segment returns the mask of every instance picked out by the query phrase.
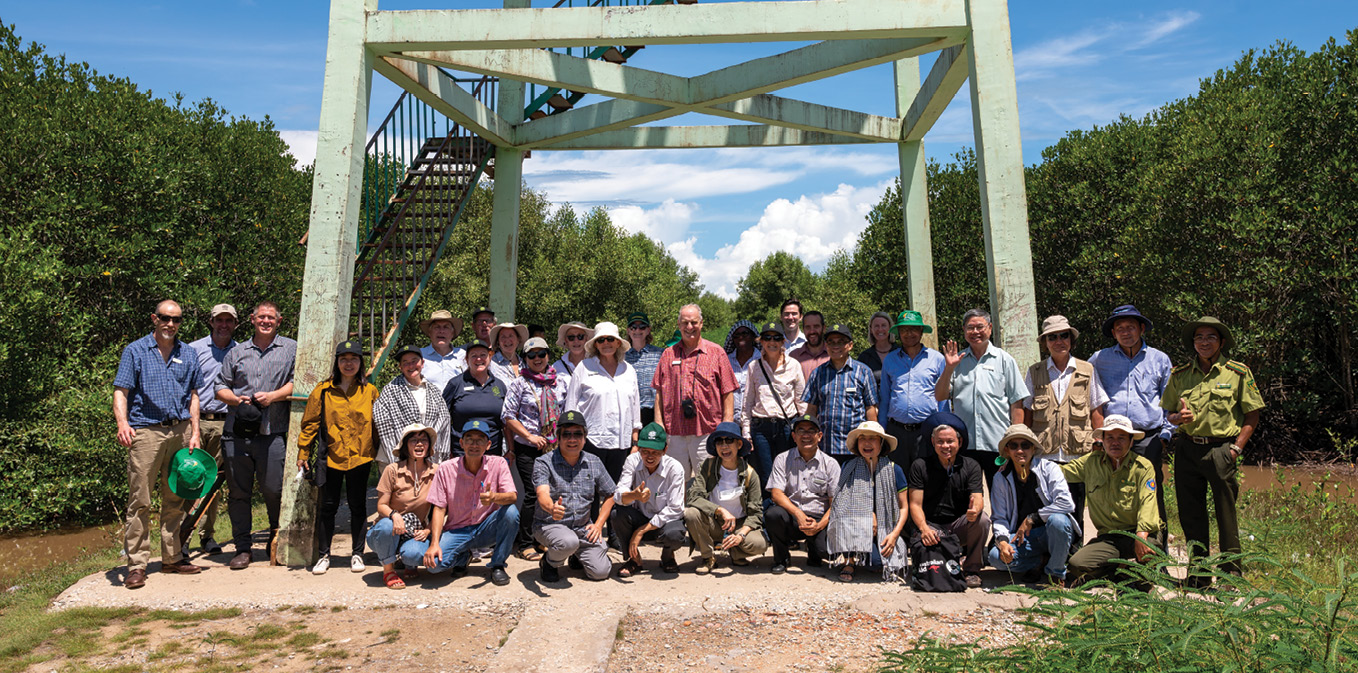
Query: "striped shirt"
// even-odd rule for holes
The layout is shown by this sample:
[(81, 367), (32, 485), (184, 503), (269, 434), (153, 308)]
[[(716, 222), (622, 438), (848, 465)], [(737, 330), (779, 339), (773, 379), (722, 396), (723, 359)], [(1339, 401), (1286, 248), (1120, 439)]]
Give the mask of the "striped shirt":
[[(248, 397), (258, 392), (270, 392), (281, 388), (293, 380), (297, 342), (287, 337), (276, 336), (266, 349), (260, 349), (252, 339), (243, 342), (229, 352), (223, 362), (222, 369), (215, 382), (215, 390), (229, 389), (239, 397)], [(280, 401), (262, 409), (259, 434), (264, 435), (287, 433), (289, 424), (290, 404)], [(236, 408), (232, 407), (228, 414), (223, 434), (233, 435)]]
[(123, 351), (113, 386), (128, 390), (128, 422), (135, 429), (170, 421), (189, 420), (191, 398), (203, 385), (197, 353), (192, 347), (179, 340), (174, 341), (169, 360), (163, 359), (153, 334), (149, 334), (127, 346)]
[(655, 402), (655, 391), (650, 385), (664, 349), (647, 343), (641, 350), (629, 348), (624, 355), (625, 361), (635, 369), (639, 386), (640, 404), (641, 408), (654, 408)]
[(816, 407), (824, 435), (821, 444), (821, 450), (832, 455), (848, 455), (852, 453), (846, 446), (847, 435), (854, 427), (868, 419), (866, 413), (868, 408), (877, 406), (877, 394), (871, 369), (866, 365), (852, 358), (848, 358), (843, 367), (836, 370), (832, 362), (827, 362), (814, 370), (806, 385), (802, 400)]
[(225, 413), (229, 410), (225, 403), (215, 397), (215, 388), (212, 384), (216, 379), (225, 358), (229, 351), (238, 344), (232, 339), (226, 348), (217, 348), (210, 335), (188, 344), (197, 352), (201, 376), (205, 384), (200, 389), (200, 413)]
[[(723, 419), (723, 397), (734, 392), (738, 386), (727, 354), (720, 345), (702, 338), (693, 350), (685, 352), (682, 341), (664, 350), (650, 386), (660, 392), (664, 406), (662, 410), (666, 431), (671, 436), (701, 436), (711, 433)], [(681, 405), (684, 399), (694, 400), (696, 413), (695, 418), (684, 418)]]
[(536, 497), (537, 488), (546, 484), (550, 489), (550, 499), (554, 503), (559, 497), (566, 511), (564, 517), (559, 521), (554, 520), (551, 514), (541, 507), (536, 508), (534, 525), (535, 529), (550, 524), (561, 524), (573, 529), (579, 529), (591, 523), (590, 512), (594, 501), (613, 495), (617, 487), (598, 457), (582, 451), (576, 465), (569, 465), (559, 450), (541, 456), (536, 459), (533, 470), (533, 493), (529, 497)]

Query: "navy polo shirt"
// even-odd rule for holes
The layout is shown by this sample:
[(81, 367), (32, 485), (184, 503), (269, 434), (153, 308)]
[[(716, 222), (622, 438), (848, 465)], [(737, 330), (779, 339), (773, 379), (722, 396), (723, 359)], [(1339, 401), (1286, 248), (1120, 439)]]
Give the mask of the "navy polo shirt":
[(460, 445), (461, 429), (469, 421), (476, 420), (483, 421), (489, 428), (490, 447), (487, 454), (503, 455), (501, 412), (508, 385), (493, 376), (489, 376), (485, 385), (480, 384), (469, 370), (450, 380), (443, 392), (443, 397), (448, 406), (451, 419), (450, 447), (454, 455), (463, 455)]

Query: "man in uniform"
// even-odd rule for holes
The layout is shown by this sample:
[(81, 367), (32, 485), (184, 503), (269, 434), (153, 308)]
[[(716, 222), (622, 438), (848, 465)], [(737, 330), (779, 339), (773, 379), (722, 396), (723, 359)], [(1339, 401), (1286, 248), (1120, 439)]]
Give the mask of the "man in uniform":
[[(222, 437), (228, 406), (216, 398), (213, 383), (216, 379), (226, 355), (236, 344), (232, 336), (238, 324), (238, 313), (231, 304), (218, 304), (212, 308), (209, 316), (210, 334), (190, 344), (197, 353), (203, 385), (199, 392), (200, 402), (200, 429), (203, 448), (216, 460), (219, 470), (223, 467)], [(213, 537), (220, 504), (219, 499), (214, 499), (202, 516), (199, 526), (201, 533), (202, 548), (207, 555), (220, 554), (223, 550)]]
[[(1173, 369), (1160, 404), (1169, 413), (1168, 420), (1179, 428), (1172, 441), (1175, 457), (1176, 495), (1180, 517), (1192, 561), (1199, 561), (1208, 554), (1210, 547), (1206, 505), (1207, 487), (1213, 491), (1220, 550), (1224, 554), (1239, 554), (1241, 550), (1236, 508), (1238, 492), (1237, 461), (1258, 424), (1260, 411), (1265, 405), (1249, 368), (1241, 362), (1225, 359), (1223, 355), (1233, 344), (1229, 329), (1217, 318), (1206, 316), (1186, 325), (1183, 332), (1184, 345), (1196, 354), (1194, 359)], [(1191, 573), (1187, 584), (1196, 588), (1205, 588), (1211, 584), (1211, 577)], [(1226, 572), (1239, 575), (1242, 567), (1237, 559), (1224, 563)]]

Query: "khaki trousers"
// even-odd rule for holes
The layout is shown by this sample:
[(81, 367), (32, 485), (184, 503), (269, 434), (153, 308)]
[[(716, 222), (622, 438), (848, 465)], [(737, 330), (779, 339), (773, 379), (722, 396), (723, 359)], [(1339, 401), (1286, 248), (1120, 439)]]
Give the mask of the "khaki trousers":
[(154, 426), (136, 429), (129, 452), (128, 463), (129, 496), (125, 519), (124, 548), (128, 561), (128, 571), (139, 569), (145, 570), (150, 560), (149, 530), (153, 488), (159, 489), (161, 497), (160, 525), (161, 531), (161, 559), (163, 563), (176, 563), (182, 556), (177, 534), (191, 503), (180, 498), (169, 489), (167, 479), (171, 460), (176, 452), (184, 446), (191, 426), (187, 420), (172, 426)]
[[(721, 538), (723, 534), (720, 523), (715, 517), (708, 515), (693, 507), (684, 510), (684, 521), (696, 549), (702, 558), (711, 558), (714, 553), (714, 541)], [(763, 531), (755, 530), (745, 537), (742, 543), (728, 551), (732, 558), (739, 560), (762, 555), (768, 546)]]

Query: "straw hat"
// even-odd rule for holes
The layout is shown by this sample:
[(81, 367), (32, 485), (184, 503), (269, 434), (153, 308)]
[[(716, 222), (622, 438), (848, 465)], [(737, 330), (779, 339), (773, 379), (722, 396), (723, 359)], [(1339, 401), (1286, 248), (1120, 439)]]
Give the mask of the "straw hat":
[(500, 323), (491, 328), (489, 332), (489, 343), (493, 352), (498, 352), (499, 348), (498, 343), (498, 337), (501, 331), (506, 328), (513, 329), (519, 338), (520, 346), (529, 339), (529, 333), (526, 325), (510, 323)]
[(420, 321), (418, 328), (428, 336), (429, 328), (434, 322), (443, 321), (448, 321), (451, 323), (454, 335), (461, 333), (464, 323), (462, 319), (453, 316), (449, 310), (437, 310), (432, 313), (428, 319)]
[(569, 330), (573, 328), (583, 330), (587, 341), (593, 337), (594, 331), (581, 322), (577, 321), (573, 321), (561, 325), (558, 329), (558, 333), (556, 343), (557, 346), (563, 349), (570, 349), (565, 338)]

